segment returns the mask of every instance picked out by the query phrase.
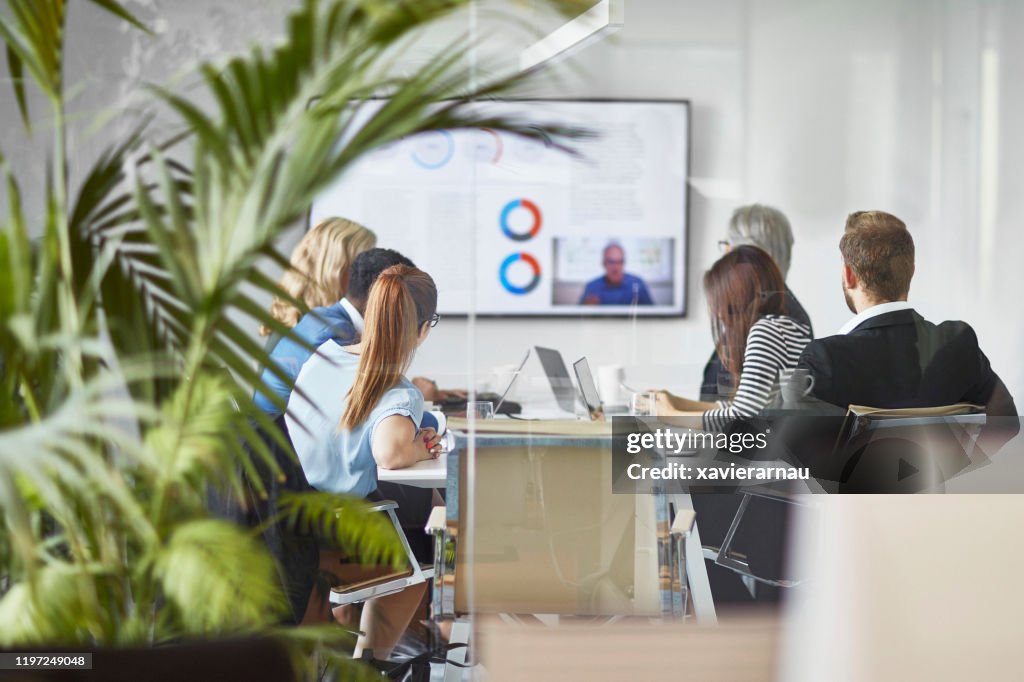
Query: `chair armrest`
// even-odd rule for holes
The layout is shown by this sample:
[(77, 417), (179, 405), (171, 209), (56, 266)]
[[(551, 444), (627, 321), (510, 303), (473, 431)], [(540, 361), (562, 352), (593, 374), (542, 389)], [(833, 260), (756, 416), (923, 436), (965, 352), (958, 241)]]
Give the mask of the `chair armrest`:
[(447, 529), (446, 506), (435, 506), (432, 509), (425, 528), (425, 533), (432, 534), (444, 533)]
[(368, 508), (368, 511), (375, 512), (391, 510), (397, 509), (399, 505), (397, 502), (389, 500), (381, 500)]
[(677, 511), (670, 530), (671, 535), (685, 535), (691, 531), (695, 522), (696, 514), (694, 510), (685, 509)]

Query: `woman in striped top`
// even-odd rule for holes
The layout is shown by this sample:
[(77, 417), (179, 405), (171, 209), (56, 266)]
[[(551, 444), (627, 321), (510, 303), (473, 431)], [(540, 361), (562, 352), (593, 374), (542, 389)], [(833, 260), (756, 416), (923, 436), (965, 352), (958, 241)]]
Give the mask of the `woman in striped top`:
[(733, 419), (754, 417), (773, 400), (778, 392), (781, 371), (795, 367), (803, 349), (812, 340), (809, 327), (786, 315), (784, 280), (777, 266), (767, 253), (756, 247), (744, 245), (731, 250), (716, 262), (703, 278), (716, 349), (737, 388), (732, 398), (713, 403), (688, 400), (663, 391), (658, 393), (658, 416), (701, 416), (701, 428), (720, 431)]

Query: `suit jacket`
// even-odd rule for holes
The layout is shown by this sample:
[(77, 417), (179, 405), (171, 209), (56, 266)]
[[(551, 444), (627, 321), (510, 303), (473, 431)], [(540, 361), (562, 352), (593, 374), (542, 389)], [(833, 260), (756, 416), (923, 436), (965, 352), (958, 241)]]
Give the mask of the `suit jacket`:
[[(798, 366), (809, 370), (814, 379), (812, 394), (817, 399), (844, 408), (851, 404), (883, 408), (930, 407), (965, 402), (986, 405), (1001, 382), (979, 346), (975, 332), (966, 322), (949, 320), (936, 325), (926, 320), (913, 310), (899, 310), (867, 319), (848, 334), (816, 339), (805, 348)], [(1010, 414), (1017, 413), (1013, 401), (1008, 399)]]
[[(728, 374), (716, 350), (712, 354), (703, 371), (702, 383), (700, 391), (700, 399), (704, 401), (714, 401), (720, 398), (718, 387), (719, 385), (718, 378), (720, 374)], [(785, 310), (784, 314), (807, 326), (810, 330), (813, 339), (813, 329), (808, 314), (790, 290), (786, 286), (785, 303)]]

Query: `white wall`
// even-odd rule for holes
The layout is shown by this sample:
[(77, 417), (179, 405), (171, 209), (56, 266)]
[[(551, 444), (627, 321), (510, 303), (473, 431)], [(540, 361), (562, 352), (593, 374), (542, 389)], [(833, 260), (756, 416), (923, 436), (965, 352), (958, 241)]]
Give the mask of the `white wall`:
[(538, 86), (540, 95), (687, 98), (693, 103), (688, 318), (681, 320), (624, 321), (444, 320), (421, 350), (413, 371), (438, 376), (443, 383), (465, 382), (469, 366), (479, 371), (514, 360), (530, 344), (552, 345), (573, 358), (586, 353), (594, 364), (621, 362), (636, 384), (672, 385), (692, 395), (711, 345), (699, 282), (701, 273), (717, 256), (715, 244), (734, 205), (755, 201), (774, 204), (789, 215), (797, 237), (789, 283), (811, 315), (819, 336), (834, 331), (848, 316), (838, 285), (838, 240), (848, 212), (875, 207), (903, 217), (915, 237), (919, 257), (910, 299), (931, 320), (962, 318), (973, 324), (994, 366), (1020, 401), (1024, 401), (1024, 316), (1015, 295), (1024, 288), (1024, 270), (1016, 263), (1024, 245), (1024, 199), (1021, 195), (1024, 47), (1012, 40), (1024, 26), (1024, 5), (1011, 1), (947, 3), (797, 0), (703, 2), (687, 0), (627, 0), (625, 27), (612, 38), (587, 49), (558, 70), (559, 81)]

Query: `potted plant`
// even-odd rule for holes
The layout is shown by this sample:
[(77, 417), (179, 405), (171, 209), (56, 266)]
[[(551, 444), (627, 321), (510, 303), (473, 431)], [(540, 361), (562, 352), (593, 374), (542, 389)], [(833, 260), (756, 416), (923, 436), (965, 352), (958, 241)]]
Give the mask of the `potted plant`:
[[(175, 90), (153, 86), (151, 102), (170, 108), (180, 132), (165, 140), (152, 133), (145, 118), (78, 176), (70, 176), (64, 42), (68, 4), (63, 0), (7, 0), (0, 24), (12, 89), (23, 117), (26, 143), (48, 140), (43, 224), (28, 225), (21, 204), (21, 175), (0, 156), (5, 213), (0, 219), (0, 596), (0, 647), (126, 649), (199, 639), (268, 636), (286, 641), (298, 657), (338, 637), (339, 629), (284, 629), (277, 627), (285, 604), (274, 563), (253, 530), (214, 516), (206, 500), (210, 488), (241, 493), (247, 481), (261, 494), (258, 471), (278, 466), (255, 431), (267, 420), (249, 399), (268, 356), (250, 333), (258, 324), (289, 334), (259, 303), (254, 290), (288, 298), (261, 269), (267, 259), (287, 264), (273, 245), (282, 232), (302, 218), (315, 195), (366, 152), (421, 131), (473, 127), (507, 130), (556, 142), (573, 131), (485, 114), (472, 101), (505, 93), (526, 75), (470, 79), (469, 44), (456, 43), (410, 74), (395, 73), (394, 53), (423, 27), (465, 6), (469, 0), (305, 0), (289, 18), (284, 42), (196, 70), (213, 103), (203, 108)], [(387, 521), (366, 512), (361, 502), (311, 494), (290, 499), (290, 514), (311, 521), (365, 561), (397, 561), (401, 549), (387, 532)], [(89, 0), (117, 20), (148, 30), (116, 0)], [(386, 97), (365, 123), (352, 124), (362, 102)], [(29, 110), (30, 88), (42, 94), (47, 112)], [(32, 125), (43, 114), (51, 124)]]

